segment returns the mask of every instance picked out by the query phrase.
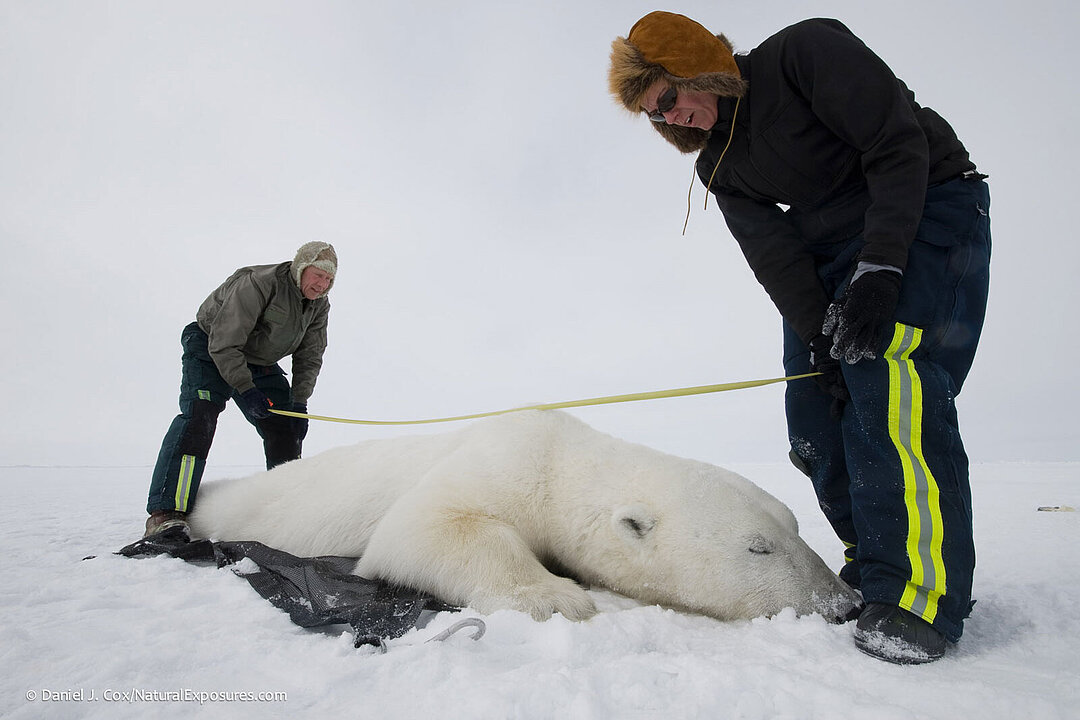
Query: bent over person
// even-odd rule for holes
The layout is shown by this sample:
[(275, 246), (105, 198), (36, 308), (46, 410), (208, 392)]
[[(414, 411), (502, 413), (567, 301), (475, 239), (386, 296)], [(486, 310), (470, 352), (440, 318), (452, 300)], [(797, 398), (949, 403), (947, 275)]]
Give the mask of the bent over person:
[[(324, 242), (310, 242), (300, 247), (293, 261), (240, 268), (206, 298), (198, 310), (195, 321), (184, 328), (180, 339), (183, 348), (179, 414), (173, 421), (162, 444), (150, 485), (144, 537), (167, 533), (183, 538), (187, 536), (186, 513), (193, 508), (219, 416), (230, 398), (236, 401), (241, 411), (262, 438), (267, 469), (300, 457), (308, 420), (270, 413), (271, 408), (306, 413), (327, 346), (328, 294), (338, 270), (335, 248)], [(277, 361), (292, 355), (292, 386)]]
[(864, 43), (837, 20), (813, 19), (783, 29), (746, 54), (734, 55), (729, 41), (683, 15), (654, 11), (613, 42), (609, 78), (612, 95), (629, 111), (647, 115), (653, 127), (682, 153), (697, 153), (696, 174), (715, 198), (745, 258), (784, 319), (784, 370), (789, 376), (817, 371), (817, 377), (787, 383), (786, 410), (792, 462), (812, 480), (820, 507), (847, 549), (841, 578), (861, 592), (866, 604), (856, 623), (855, 644), (863, 652), (899, 664), (937, 660), (960, 636), (968, 613), (975, 560), (967, 457), (959, 433), (955, 402), (973, 360), (983, 323), (989, 282), (989, 189), (952, 128), (940, 115), (916, 102), (914, 95)]

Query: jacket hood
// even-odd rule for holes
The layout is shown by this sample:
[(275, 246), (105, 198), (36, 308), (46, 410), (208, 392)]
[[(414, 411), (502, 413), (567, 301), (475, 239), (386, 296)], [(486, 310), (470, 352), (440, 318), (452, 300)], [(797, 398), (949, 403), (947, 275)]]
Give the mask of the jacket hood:
[[(674, 13), (656, 11), (641, 18), (631, 29), (627, 37), (617, 37), (612, 44), (609, 73), (609, 89), (614, 98), (629, 111), (636, 114), (643, 112), (641, 101), (649, 87), (658, 80), (679, 91), (687, 90), (708, 92), (723, 97), (742, 97), (748, 86), (741, 76), (733, 56), (731, 43), (722, 35), (716, 35), (688, 17)], [(711, 131), (662, 123), (649, 123), (667, 140), (684, 153), (700, 151), (707, 144)]]

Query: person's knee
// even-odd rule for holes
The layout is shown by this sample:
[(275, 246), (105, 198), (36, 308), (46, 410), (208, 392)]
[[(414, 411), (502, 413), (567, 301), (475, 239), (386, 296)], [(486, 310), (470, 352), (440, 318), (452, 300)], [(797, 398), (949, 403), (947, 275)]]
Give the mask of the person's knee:
[(268, 470), (290, 460), (299, 459), (301, 452), (301, 441), (288, 417), (280, 416), (273, 416), (259, 422), (259, 429), (264, 439), (264, 448)]
[(210, 401), (197, 399), (191, 402), (190, 417), (179, 443), (182, 453), (205, 459), (208, 455), (216, 431), (217, 419), (223, 408)]

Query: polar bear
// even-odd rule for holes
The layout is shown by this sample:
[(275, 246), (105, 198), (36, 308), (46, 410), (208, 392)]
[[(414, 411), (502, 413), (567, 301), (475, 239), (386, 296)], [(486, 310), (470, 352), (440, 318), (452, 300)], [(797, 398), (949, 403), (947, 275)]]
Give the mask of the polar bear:
[(445, 601), (487, 614), (502, 609), (522, 611), (541, 621), (556, 612), (572, 620), (586, 620), (597, 612), (594, 602), (580, 583), (604, 587), (639, 601), (694, 612), (725, 620), (771, 615), (786, 607), (839, 620), (858, 604), (858, 598), (799, 536), (796, 520), (788, 507), (743, 477), (713, 465), (673, 456), (605, 435), (565, 412), (536, 410), (493, 417), (449, 433), (372, 440), (331, 450), (244, 478), (206, 483), (189, 518), (192, 536), (222, 540), (255, 540), (299, 556), (338, 555), (360, 558), (353, 573), (423, 590)]

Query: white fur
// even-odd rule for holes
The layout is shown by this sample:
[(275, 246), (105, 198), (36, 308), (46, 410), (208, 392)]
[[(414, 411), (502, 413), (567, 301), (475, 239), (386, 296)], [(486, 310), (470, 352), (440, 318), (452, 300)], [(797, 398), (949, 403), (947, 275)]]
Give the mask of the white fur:
[(678, 458), (604, 435), (564, 412), (527, 411), (484, 420), (452, 433), (369, 441), (332, 450), (245, 478), (205, 484), (189, 519), (194, 535), (225, 540), (255, 540), (300, 556), (339, 555), (360, 557), (355, 573), (414, 587), (484, 613), (510, 608), (543, 620), (556, 611), (575, 621), (595, 614), (595, 605), (579, 583), (548, 571), (551, 565), (585, 583), (603, 586), (641, 601), (699, 612), (722, 619), (749, 618), (793, 607), (799, 612), (845, 613), (856, 597), (799, 537), (794, 516), (785, 505), (741, 476), (705, 463)]

